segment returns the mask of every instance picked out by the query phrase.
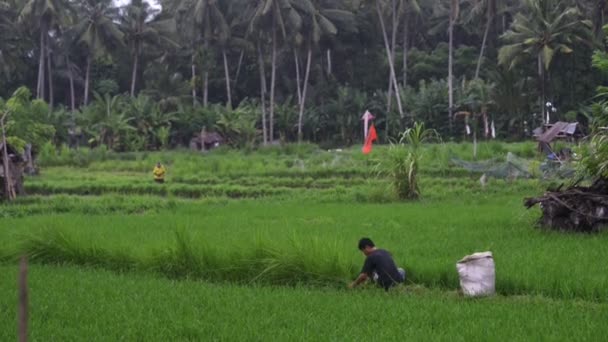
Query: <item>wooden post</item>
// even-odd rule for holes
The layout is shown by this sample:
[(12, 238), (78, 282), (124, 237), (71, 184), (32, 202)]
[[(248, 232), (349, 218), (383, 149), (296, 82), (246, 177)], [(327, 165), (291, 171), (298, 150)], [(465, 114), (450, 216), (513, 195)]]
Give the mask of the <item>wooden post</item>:
[(20, 267), (18, 279), (18, 292), (19, 290), (18, 299), (18, 334), (19, 342), (27, 342), (28, 336), (28, 308), (29, 304), (28, 291), (27, 281), (28, 269), (28, 262), (26, 256), (22, 256), (20, 263)]

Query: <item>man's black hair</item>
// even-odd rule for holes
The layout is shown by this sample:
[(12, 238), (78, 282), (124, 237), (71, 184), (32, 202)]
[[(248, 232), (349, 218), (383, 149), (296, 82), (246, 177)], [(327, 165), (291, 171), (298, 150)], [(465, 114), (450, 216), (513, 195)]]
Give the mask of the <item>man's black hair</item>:
[(363, 250), (367, 247), (375, 247), (375, 245), (371, 239), (369, 238), (361, 238), (359, 241), (358, 246), (359, 250)]

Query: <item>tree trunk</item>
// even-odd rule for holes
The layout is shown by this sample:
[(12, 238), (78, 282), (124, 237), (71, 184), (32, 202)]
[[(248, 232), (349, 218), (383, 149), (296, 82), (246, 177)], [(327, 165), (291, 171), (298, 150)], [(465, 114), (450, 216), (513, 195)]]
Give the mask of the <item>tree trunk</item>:
[(90, 54), (87, 58), (87, 62), (85, 80), (84, 99), (84, 106), (88, 105), (89, 90), (90, 78), (90, 73), (91, 65), (92, 61), (91, 60), (92, 58)]
[(539, 53), (538, 58), (538, 67), (540, 91), (540, 109), (542, 114), (541, 119), (543, 124), (544, 123), (546, 119), (546, 111), (545, 113), (546, 108), (545, 103), (546, 103), (545, 82), (545, 76), (543, 59), (541, 55)]
[(409, 41), (409, 25), (408, 18), (406, 15), (405, 19), (403, 35), (403, 87), (405, 88), (407, 87), (408, 71), (408, 63)]
[(482, 42), (480, 53), (477, 64), (475, 75), (475, 79), (478, 79), (479, 77), (482, 61), (484, 54), (491, 25), (492, 25), (493, 18), (489, 13), (488, 16), (485, 30)]
[(259, 41), (257, 44), (258, 60), (260, 76), (261, 105), (262, 109), (262, 122), (263, 140), (263, 144), (266, 145), (268, 141), (267, 127), (266, 118), (266, 92), (267, 88), (266, 79), (266, 75), (263, 56), (262, 50)]
[[(398, 28), (399, 24), (397, 16), (397, 5), (396, 0), (392, 0), (392, 27), (390, 53), (394, 64), (395, 59), (396, 59), (397, 37)], [(397, 94), (399, 91), (399, 87), (393, 88), (392, 75), (389, 78), (388, 87), (387, 110), (385, 125), (385, 138), (388, 143), (389, 137), (390, 120), (390, 116), (392, 109), (392, 105), (393, 89)]]
[(273, 17), (272, 30), (272, 64), (271, 77), (270, 100), (269, 127), (269, 140), (272, 142), (274, 138), (274, 121), (275, 99), (276, 82), (277, 56), (277, 42), (276, 25), (276, 21)]
[(222, 51), (224, 65), (227, 95), (227, 103), (230, 109), (232, 109), (232, 102), (231, 89), (230, 76), (228, 63), (227, 54), (225, 48), (223, 48)]
[(91, 47), (90, 51), (87, 57), (87, 61), (86, 74), (85, 81), (84, 100), (84, 106), (88, 105), (89, 92), (90, 82), (90, 71), (96, 45), (95, 36), (93, 36)]
[(243, 63), (244, 59), (245, 51), (243, 50), (241, 50), (238, 63), (234, 81), (235, 86), (235, 88), (237, 83), (238, 85), (238, 81)]
[(45, 34), (46, 32), (44, 22), (41, 22), (40, 31), (40, 45), (39, 50), (40, 48), (39, 65), (38, 73), (37, 92), (37, 99), (44, 99), (45, 75), (45, 53), (46, 49), (45, 44)]
[(70, 57), (66, 57), (66, 62), (68, 71), (68, 75), (70, 88), (70, 98), (71, 110), (73, 114), (76, 110), (75, 95), (74, 77), (72, 64), (69, 58)]
[(203, 74), (202, 79), (203, 77), (203, 107), (206, 108), (208, 107), (208, 89), (209, 73), (208, 71), (204, 71)]
[(132, 72), (131, 91), (131, 97), (135, 97), (135, 89), (136, 85), (138, 68), (139, 64), (139, 60), (140, 48), (139, 43), (136, 43), (135, 54), (134, 52), (133, 68)]
[(448, 75), (449, 109), (448, 107), (449, 123), (449, 130), (451, 135), (453, 128), (452, 130), (453, 123), (453, 109), (454, 104), (453, 93), (453, 60), (454, 38), (454, 34), (453, 36), (455, 19), (450, 18), (449, 33), (449, 48)]
[(48, 49), (48, 37), (44, 40), (46, 40), (45, 44), (47, 47), (46, 55), (47, 63), (48, 78), (49, 96), (49, 106), (50, 110), (52, 110), (54, 106), (54, 94), (53, 79), (52, 72), (51, 55), (50, 51)]
[(332, 56), (331, 49), (327, 49), (327, 53), (326, 51), (327, 57), (327, 72), (328, 76), (332, 74), (332, 67), (333, 69), (332, 60)]
[(398, 92), (399, 87), (396, 78), (395, 68), (391, 54), (391, 49), (389, 43), (388, 36), (386, 28), (380, 7), (379, 0), (376, 0), (376, 10), (378, 15), (382, 30), (385, 48), (389, 64), (390, 70), (390, 76), (392, 79), (393, 87), (398, 90), (395, 92), (398, 107), (400, 115), (403, 119), (404, 113), (402, 105), (401, 98), (399, 91)]
[(2, 146), (3, 160), (4, 182), (4, 194), (5, 198), (9, 201), (13, 200), (16, 196), (15, 191), (14, 193), (13, 185), (11, 177), (11, 169), (9, 163), (7, 146), (5, 129), (4, 122), (7, 114), (5, 112), (0, 120), (1, 131), (2, 135)]
[(70, 147), (73, 147), (76, 140), (76, 119), (75, 115), (76, 115), (75, 89), (74, 82), (73, 67), (69, 57), (68, 57), (66, 53), (66, 62), (69, 82), (70, 90), (71, 119), (69, 137), (70, 135)]
[(294, 55), (294, 59), (296, 71), (297, 91), (298, 106), (300, 106), (302, 101), (302, 97), (300, 68), (299, 57), (297, 51), (298, 50), (294, 47), (293, 51)]
[[(209, 86), (208, 83), (209, 77), (209, 73), (208, 68), (203, 67), (203, 73), (202, 77), (203, 85), (203, 107), (207, 109), (208, 103), (208, 90)], [(204, 43), (204, 47), (203, 48), (205, 52), (206, 53), (209, 49), (209, 40), (207, 36), (207, 33), (205, 33)], [(209, 26), (207, 26), (207, 30), (210, 30)]]
[(302, 97), (300, 105), (299, 117), (298, 126), (298, 141), (302, 143), (303, 135), (303, 118), (306, 100), (308, 85), (311, 66), (312, 56), (312, 44), (309, 40), (308, 45), (307, 62), (304, 81), (302, 92)]
[(193, 54), (191, 58), (191, 81), (192, 93), (193, 107), (196, 107), (197, 100), (196, 81), (196, 64), (195, 55)]

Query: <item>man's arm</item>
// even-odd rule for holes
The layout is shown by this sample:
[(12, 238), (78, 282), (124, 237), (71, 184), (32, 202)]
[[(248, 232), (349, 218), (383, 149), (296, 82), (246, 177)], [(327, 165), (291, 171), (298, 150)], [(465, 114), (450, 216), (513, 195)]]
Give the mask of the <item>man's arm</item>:
[(349, 285), (348, 287), (352, 289), (358, 286), (369, 278), (367, 274), (365, 273), (361, 273), (357, 278), (357, 279), (350, 284)]

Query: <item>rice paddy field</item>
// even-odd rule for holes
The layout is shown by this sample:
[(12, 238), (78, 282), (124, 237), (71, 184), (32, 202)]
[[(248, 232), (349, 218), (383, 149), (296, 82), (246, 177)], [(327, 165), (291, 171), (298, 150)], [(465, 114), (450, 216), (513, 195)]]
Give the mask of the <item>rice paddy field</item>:
[[(220, 150), (204, 155), (182, 151), (130, 154), (115, 154), (102, 151), (45, 151), (40, 157), (41, 175), (26, 179), (27, 197), (0, 206), (0, 341), (16, 341), (17, 257), (29, 255), (30, 339), (40, 341), (194, 341), (209, 340), (278, 341), (425, 340), (467, 341), (474, 340), (605, 340), (608, 335), (608, 248), (608, 234), (580, 235), (551, 232), (535, 227), (540, 212), (524, 210), (523, 197), (538, 195), (555, 183), (537, 179), (491, 180), (482, 188), (478, 176), (450, 165), (451, 156), (471, 160), (471, 146), (464, 143), (425, 146), (420, 172), (422, 199), (416, 202), (399, 202), (391, 190), (390, 180), (377, 176), (376, 167), (387, 149), (379, 148), (368, 158), (357, 149), (325, 151), (309, 145), (276, 147), (253, 151)], [(355, 246), (362, 236), (371, 237), (379, 246), (392, 252), (398, 264), (408, 271), (407, 283), (386, 293), (371, 286), (349, 291), (345, 286), (358, 274), (364, 258)], [(455, 263), (468, 253), (492, 251), (496, 260), (496, 297), (469, 300), (460, 295)], [(479, 159), (504, 158), (509, 151), (538, 165), (534, 144), (481, 144)], [(150, 171), (157, 160), (167, 164), (167, 184), (154, 184)]]

